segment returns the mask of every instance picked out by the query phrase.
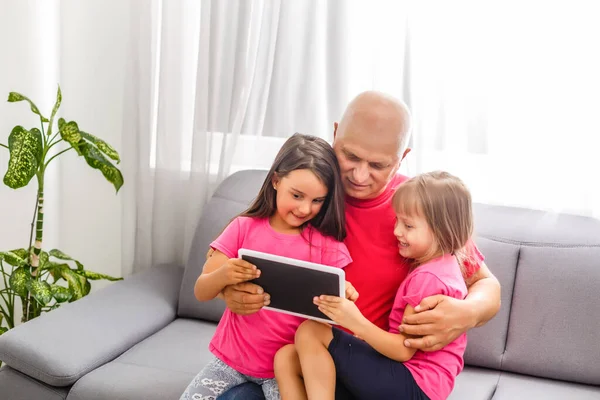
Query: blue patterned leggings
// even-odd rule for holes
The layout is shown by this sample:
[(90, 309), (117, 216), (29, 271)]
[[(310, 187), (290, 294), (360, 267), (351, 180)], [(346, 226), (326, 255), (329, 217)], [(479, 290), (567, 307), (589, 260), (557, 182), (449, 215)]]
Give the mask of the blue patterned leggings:
[(216, 400), (219, 396), (235, 386), (248, 382), (252, 382), (261, 386), (266, 400), (281, 400), (279, 390), (275, 379), (256, 378), (245, 375), (237, 371), (215, 357), (211, 362), (204, 367), (187, 387), (180, 400)]

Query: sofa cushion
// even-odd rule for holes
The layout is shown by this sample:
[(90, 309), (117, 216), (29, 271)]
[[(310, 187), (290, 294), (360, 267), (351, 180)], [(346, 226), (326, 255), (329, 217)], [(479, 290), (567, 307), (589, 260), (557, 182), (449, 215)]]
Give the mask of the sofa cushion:
[(52, 400), (63, 400), (67, 398), (70, 387), (53, 387), (30, 377), (5, 365), (0, 370), (0, 399), (7, 400), (33, 400), (37, 399)]
[[(600, 346), (597, 341), (600, 330), (600, 304), (597, 293), (600, 280), (600, 246), (558, 245), (551, 247), (531, 246), (522, 246), (518, 265), (507, 345), (502, 367), (506, 370), (537, 376), (590, 384), (600, 384), (600, 368), (596, 367), (600, 358)], [(600, 241), (600, 229), (594, 233)], [(568, 235), (571, 231), (565, 230), (563, 234)]]
[(467, 348), (465, 354), (465, 363), (469, 365), (490, 368), (500, 369), (502, 358), (505, 348), (513, 289), (519, 250), (519, 246), (514, 244), (502, 242), (498, 240), (492, 240), (477, 235), (475, 241), (479, 249), (486, 256), (485, 263), (498, 279), (501, 284), (501, 295), (502, 307), (493, 319), (481, 327), (470, 330), (467, 334)]
[[(553, 400), (595, 400), (600, 399), (600, 387), (584, 385), (520, 375), (503, 372), (500, 377), (497, 388), (492, 400), (536, 399)], [(588, 367), (592, 368), (591, 363)]]
[(470, 367), (466, 367), (459, 375), (456, 380), (454, 389), (448, 398), (448, 400), (487, 400), (491, 398), (496, 389), (496, 386), (500, 376), (500, 371), (489, 370), (487, 369)]
[(255, 198), (266, 175), (266, 170), (247, 170), (234, 173), (221, 183), (204, 209), (194, 236), (181, 287), (179, 299), (178, 316), (186, 318), (198, 318), (211, 321), (219, 321), (225, 308), (224, 303), (217, 299), (202, 303), (196, 300), (193, 290), (195, 282), (202, 271), (209, 245), (222, 231), (233, 218), (247, 208), (251, 201)]
[(177, 319), (160, 331), (141, 342), (113, 361), (89, 373), (76, 382), (68, 396), (67, 400), (153, 400), (178, 399), (193, 378), (212, 357), (207, 348), (217, 326), (213, 323), (195, 320)]

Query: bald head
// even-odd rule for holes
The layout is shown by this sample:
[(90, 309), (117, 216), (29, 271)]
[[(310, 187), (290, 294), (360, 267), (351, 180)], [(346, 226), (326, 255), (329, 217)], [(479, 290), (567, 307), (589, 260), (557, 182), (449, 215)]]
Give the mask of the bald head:
[(410, 134), (410, 114), (405, 104), (393, 97), (377, 91), (368, 91), (361, 93), (352, 100), (346, 109), (336, 131), (336, 139), (340, 139), (348, 135), (362, 135), (361, 139), (376, 147), (391, 146), (395, 149), (396, 154), (401, 155), (406, 148)]

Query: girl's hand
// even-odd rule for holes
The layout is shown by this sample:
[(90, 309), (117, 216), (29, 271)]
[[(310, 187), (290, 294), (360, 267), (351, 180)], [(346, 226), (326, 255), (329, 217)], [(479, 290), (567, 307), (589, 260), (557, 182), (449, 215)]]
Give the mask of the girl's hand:
[(252, 264), (240, 258), (233, 258), (227, 260), (219, 269), (220, 274), (222, 275), (225, 281), (226, 285), (233, 285), (251, 280), (260, 277), (260, 271)]
[(350, 282), (346, 281), (345, 282), (345, 298), (353, 302), (354, 302), (358, 299), (359, 295), (359, 294)]
[(359, 331), (361, 326), (368, 321), (361, 313), (353, 301), (335, 296), (328, 296), (322, 295), (322, 296), (314, 298), (314, 302), (318, 307), (319, 310), (332, 320), (345, 328), (354, 332)]

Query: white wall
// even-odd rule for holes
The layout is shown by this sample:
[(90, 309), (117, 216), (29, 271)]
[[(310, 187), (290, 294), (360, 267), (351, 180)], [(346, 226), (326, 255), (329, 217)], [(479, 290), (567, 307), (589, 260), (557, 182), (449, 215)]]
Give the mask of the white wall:
[[(27, 127), (39, 126), (39, 122), (24, 103), (5, 103), (9, 91), (18, 91), (33, 99), (44, 114), (49, 115), (54, 101), (57, 83), (61, 85), (63, 100), (60, 113), (65, 119), (77, 121), (81, 129), (100, 137), (120, 151), (123, 120), (123, 97), (129, 17), (129, 2), (120, 0), (39, 0), (35, 1), (0, 0), (0, 143), (7, 144), (7, 138), (13, 126), (21, 124)], [(47, 171), (44, 240), (44, 249), (57, 247), (81, 261), (91, 271), (121, 276), (121, 197), (99, 171), (92, 169), (72, 151), (68, 151)], [(0, 183), (0, 250), (27, 246), (37, 184), (33, 180), (28, 187), (14, 191)], [(0, 147), (0, 176), (4, 176), (8, 162), (8, 151)], [(107, 285), (103, 282), (93, 282), (93, 291)], [(129, 179), (125, 176), (125, 186)]]

